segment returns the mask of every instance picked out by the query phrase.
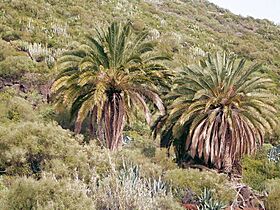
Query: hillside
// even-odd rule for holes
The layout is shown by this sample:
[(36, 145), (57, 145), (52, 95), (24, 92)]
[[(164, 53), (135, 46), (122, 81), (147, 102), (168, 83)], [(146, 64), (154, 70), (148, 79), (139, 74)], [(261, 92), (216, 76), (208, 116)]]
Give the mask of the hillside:
[[(173, 210), (186, 209), (222, 209), (227, 206), (274, 210), (280, 209), (280, 152), (279, 105), (280, 69), (280, 26), (269, 21), (236, 15), (205, 0), (0, 0), (0, 209), (98, 209), (102, 210), (151, 209)], [(235, 111), (238, 103), (248, 96), (260, 95), (261, 101), (247, 100), (244, 104), (253, 104), (251, 108), (255, 113), (256, 122), (246, 124), (245, 120), (234, 129), (241, 130), (234, 138), (254, 140), (239, 147), (250, 154), (249, 148), (261, 143), (255, 143), (258, 136), (265, 142), (264, 147), (252, 156), (245, 155), (235, 166), (236, 171), (226, 171), (209, 162), (204, 163), (196, 156), (188, 162), (180, 162), (177, 148), (168, 150), (160, 148), (161, 142), (160, 135), (154, 141), (150, 127), (146, 124), (145, 117), (160, 123), (169, 117), (166, 113), (175, 113), (175, 121), (178, 109), (173, 112), (172, 102), (181, 101), (166, 97), (166, 91), (174, 94), (175, 98), (183, 92), (178, 86), (191, 84), (196, 88), (191, 82), (197, 82), (193, 75), (208, 76), (206, 83), (215, 77), (208, 72), (201, 71), (197, 74), (179, 74), (183, 66), (192, 65), (207, 57), (208, 53), (224, 52), (236, 54), (236, 64), (242, 57), (248, 61), (243, 67), (249, 71), (242, 75), (244, 82), (240, 86), (249, 86), (259, 81), (246, 95), (236, 99), (236, 104), (228, 106)], [(113, 108), (101, 111), (100, 117), (95, 106), (86, 113), (84, 123), (80, 125), (81, 134), (74, 132), (79, 117), (67, 106), (56, 106), (55, 102), (57, 95), (52, 94), (50, 88), (62, 70), (56, 61), (67, 52), (78, 49), (85, 41), (86, 36), (95, 37), (97, 33), (114, 22), (131, 23), (132, 31), (135, 36), (147, 31), (148, 50), (168, 58), (159, 64), (148, 66), (166, 70), (167, 74), (155, 74), (151, 77), (135, 65), (133, 71), (139, 78), (124, 81), (127, 88), (133, 83), (138, 84), (142, 75), (148, 85), (140, 87), (137, 93), (135, 86), (126, 92), (132, 93), (123, 104), (135, 95), (139, 98), (132, 100), (131, 119), (116, 128), (122, 127), (124, 137), (120, 135), (122, 141), (119, 150), (109, 151), (106, 141), (93, 133), (105, 135), (106, 127), (117, 120), (112, 116), (111, 121), (101, 120), (105, 113), (112, 113)], [(110, 80), (120, 75), (100, 65), (96, 68), (102, 73), (93, 76), (101, 85), (110, 87), (102, 92), (106, 100), (121, 97), (121, 89), (113, 89)], [(221, 100), (218, 105), (206, 103), (205, 107), (217, 110), (226, 106), (230, 100)], [(249, 66), (254, 63), (262, 64), (256, 75), (256, 79), (247, 77), (252, 72)], [(76, 80), (79, 84), (60, 98), (66, 101), (74, 95), (82, 80)], [(206, 99), (203, 90), (198, 90), (190, 101)], [(229, 61), (222, 70), (224, 78), (229, 75), (226, 68), (235, 62), (228, 56)], [(119, 66), (122, 78), (130, 78), (130, 71)], [(189, 130), (177, 129), (178, 133), (182, 131), (181, 137), (186, 141)], [(88, 80), (90, 91), (94, 92), (98, 87), (94, 82)], [(267, 133), (253, 132), (253, 126), (263, 129), (269, 128)], [(140, 109), (132, 109), (138, 100), (145, 114), (138, 113)], [(231, 87), (223, 97), (232, 97), (235, 87)], [(222, 127), (220, 117), (218, 122), (208, 127)], [(210, 133), (208, 139), (221, 133), (215, 128), (215, 135)], [(114, 75), (105, 81), (106, 73)], [(119, 107), (114, 107), (115, 113), (121, 112)], [(269, 84), (262, 93), (264, 82)], [(161, 85), (161, 81), (168, 83), (168, 87)], [(182, 94), (183, 99), (187, 100), (188, 94)], [(147, 115), (146, 110), (151, 110), (152, 116)], [(98, 47), (99, 52), (106, 54), (106, 46), (102, 52)], [(69, 56), (75, 61), (77, 54)], [(183, 143), (180, 149), (185, 151), (186, 147)], [(177, 127), (171, 124), (171, 132)], [(178, 80), (167, 80), (172, 76)], [(237, 115), (244, 111), (236, 110)], [(153, 128), (162, 127), (159, 123)], [(71, 86), (65, 81), (65, 87)], [(194, 90), (187, 86), (187, 90)]]
[[(32, 63), (25, 59), (26, 65), (36, 66), (35, 70), (18, 66), (19, 70), (40, 73), (54, 73), (54, 70), (50, 70), (58, 56), (65, 50), (73, 48), (82, 41), (85, 34), (93, 34), (95, 29), (113, 20), (131, 20), (135, 29), (140, 31), (146, 29), (150, 30), (150, 38), (159, 41), (159, 49), (173, 54), (176, 62), (189, 63), (207, 52), (222, 49), (232, 51), (249, 59), (263, 62), (271, 69), (277, 70), (280, 65), (280, 40), (279, 36), (280, 28), (267, 20), (258, 20), (250, 17), (244, 18), (233, 14), (206, 1), (128, 1), (124, 0), (114, 1), (44, 1), (12, 0), (0, 2), (0, 33), (2, 38), (1, 43), (1, 66), (6, 65), (18, 58), (12, 56), (24, 56), (29, 57), (37, 63)], [(9, 73), (2, 70), (1, 75), (7, 77)]]

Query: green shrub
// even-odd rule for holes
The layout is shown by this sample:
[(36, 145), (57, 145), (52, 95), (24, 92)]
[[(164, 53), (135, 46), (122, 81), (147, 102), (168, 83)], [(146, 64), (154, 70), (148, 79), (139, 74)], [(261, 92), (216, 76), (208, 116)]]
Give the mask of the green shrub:
[(131, 164), (136, 165), (140, 165), (141, 167), (141, 172), (144, 177), (157, 178), (161, 176), (163, 172), (163, 167), (155, 163), (150, 159), (144, 155), (143, 155), (141, 150), (139, 149), (134, 149), (128, 148), (130, 149), (124, 149), (118, 153), (117, 158), (117, 164), (119, 167), (123, 165), (122, 164), (124, 160), (128, 160)]
[(164, 180), (171, 183), (174, 187), (182, 191), (189, 189), (195, 193), (196, 195), (200, 195), (206, 187), (207, 188), (213, 190), (214, 198), (222, 201), (227, 203), (234, 199), (235, 191), (231, 186), (225, 175), (214, 173), (216, 172), (201, 171), (194, 169), (176, 169), (172, 170), (168, 170), (164, 176)]
[(41, 119), (46, 122), (54, 120), (56, 116), (55, 109), (54, 107), (49, 104), (41, 104), (39, 107), (38, 113)]
[(155, 209), (166, 210), (184, 210), (186, 209), (182, 207), (179, 202), (174, 199), (174, 198), (167, 196), (165, 197), (161, 197), (156, 199)]
[(24, 56), (10, 56), (1, 62), (0, 63), (0, 77), (14, 79), (16, 80), (21, 78), (25, 73), (30, 72), (35, 72), (36, 70), (36, 64), (33, 60), (28, 57)]
[[(16, 175), (16, 174), (23, 175), (29, 175), (40, 172), (46, 167), (50, 172), (53, 168), (50, 160), (56, 159), (61, 162), (61, 166), (65, 165), (69, 168), (71, 164), (73, 169), (75, 167), (79, 167), (79, 161), (83, 162), (86, 158), (86, 154), (80, 154), (83, 150), (76, 139), (72, 137), (71, 133), (64, 130), (60, 127), (52, 123), (45, 124), (37, 122), (20, 122), (18, 123), (10, 123), (4, 127), (0, 125), (0, 168), (4, 168), (7, 174)], [(69, 170), (64, 173), (68, 174)]]
[(280, 175), (280, 168), (275, 163), (269, 162), (266, 160), (259, 160), (248, 157), (245, 157), (243, 161), (243, 174), (242, 178), (243, 182), (247, 184), (256, 190), (261, 191), (265, 189), (265, 181), (272, 178), (279, 177)]
[(8, 41), (12, 41), (20, 39), (20, 36), (18, 32), (14, 31), (6, 31), (4, 32), (3, 32), (1, 37), (2, 37), (3, 40)]
[(175, 162), (175, 155), (171, 154), (170, 153), (168, 157), (168, 152), (166, 148), (156, 148), (154, 157), (151, 158), (151, 161), (156, 164), (161, 166), (162, 167), (164, 171), (170, 170), (178, 168), (178, 166)]
[(280, 177), (280, 164), (268, 161), (267, 155), (268, 153), (268, 148), (264, 148), (264, 149), (260, 151), (255, 155), (243, 158), (242, 163), (243, 172), (242, 177), (242, 181), (247, 184), (254, 189), (259, 191), (263, 191), (265, 188), (265, 181), (269, 179)]
[[(1, 195), (1, 192), (5, 190), (6, 188), (3, 183), (3, 178), (4, 177), (0, 176), (0, 193)], [(1, 197), (2, 196), (0, 196), (0, 197)]]
[(33, 121), (37, 119), (37, 117), (30, 103), (24, 99), (18, 96), (17, 95), (16, 91), (12, 89), (10, 89), (0, 93), (0, 111), (1, 109), (0, 116), (0, 123), (8, 122), (29, 121)]
[(86, 209), (90, 210), (94, 209), (94, 202), (87, 194), (88, 191), (86, 187), (81, 181), (75, 180), (70, 180), (66, 179), (58, 180), (52, 177), (45, 177), (39, 180), (38, 181), (32, 178), (26, 178), (17, 178), (13, 180), (11, 184), (5, 192), (3, 192), (0, 201), (0, 206), (2, 210), (35, 209), (43, 209), (47, 210), (56, 209), (67, 209), (71, 210), (82, 209)]
[(10, 44), (0, 39), (0, 62), (6, 59), (7, 57), (17, 55), (18, 53)]
[(266, 191), (268, 192), (268, 196), (265, 202), (265, 207), (266, 205), (267, 210), (280, 210), (280, 178), (276, 179), (267, 180), (265, 184)]
[[(174, 160), (173, 154), (168, 154), (167, 149), (163, 148), (158, 148), (158, 147), (155, 141), (151, 140), (150, 131), (146, 125), (140, 122), (138, 122), (133, 124), (132, 128), (125, 132), (126, 135), (130, 137), (133, 140), (125, 146), (126, 150), (126, 155), (131, 156), (129, 159), (135, 161), (135, 164), (147, 164), (147, 167), (142, 167), (147, 169), (147, 170), (151, 171), (151, 169), (149, 170), (149, 164), (157, 166), (160, 171), (164, 170), (174, 169), (178, 167)], [(136, 155), (138, 158), (133, 157)], [(155, 168), (157, 167), (152, 167)]]
[(155, 157), (156, 153), (156, 149), (155, 145), (149, 145), (145, 147), (142, 149), (142, 154), (149, 158), (151, 158)]
[(4, 170), (7, 175), (24, 175), (28, 176), (32, 175), (41, 176), (41, 172), (51, 172), (57, 176), (55, 177), (73, 177), (78, 176), (86, 182), (90, 181), (93, 168), (97, 173), (106, 175), (110, 169), (110, 162), (108, 156), (105, 154), (109, 151), (100, 148), (93, 143), (85, 145), (82, 145), (83, 140), (82, 136), (75, 136), (69, 131), (63, 129), (55, 123), (51, 122), (46, 123), (38, 122), (23, 122), (21, 121), (17, 123), (10, 123), (3, 126), (0, 125), (0, 168)]

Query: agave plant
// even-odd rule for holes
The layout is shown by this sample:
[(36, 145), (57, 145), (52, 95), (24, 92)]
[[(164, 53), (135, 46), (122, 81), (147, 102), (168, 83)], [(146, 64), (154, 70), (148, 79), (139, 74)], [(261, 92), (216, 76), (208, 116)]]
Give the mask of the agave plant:
[(168, 57), (160, 55), (155, 52), (155, 44), (146, 40), (148, 33), (144, 32), (136, 35), (132, 32), (130, 23), (124, 24), (114, 22), (105, 30), (97, 30), (97, 37), (87, 37), (85, 44), (81, 45), (79, 49), (65, 53), (58, 62), (58, 67), (61, 72), (52, 86), (52, 90), (55, 95), (57, 104), (64, 104), (69, 107), (71, 111), (71, 115), (76, 117), (75, 132), (78, 133), (81, 131), (82, 122), (90, 115), (90, 129), (93, 136), (105, 141), (105, 145), (112, 150), (116, 149), (121, 143), (122, 137), (122, 133), (125, 123), (135, 111), (140, 110), (144, 112), (147, 122), (150, 123), (151, 119), (148, 102), (153, 103), (163, 115), (165, 109), (158, 93), (159, 88), (167, 88), (170, 75), (168, 70), (163, 64), (163, 60), (168, 60)]
[(141, 171), (141, 167), (133, 165), (132, 163), (123, 162), (123, 167), (119, 170), (114, 170), (108, 173), (107, 176), (102, 179), (98, 180), (97, 186), (93, 186), (96, 203), (98, 204), (99, 209), (118, 209), (122, 210), (127, 209), (139, 209), (143, 210), (158, 209), (162, 209), (157, 207), (157, 203), (162, 199), (167, 197), (172, 199), (174, 198), (171, 191), (171, 188), (168, 183), (165, 182), (160, 179), (148, 179), (142, 176)]
[(171, 93), (168, 98), (170, 102), (168, 114), (158, 121), (155, 127), (155, 131), (162, 130), (161, 137), (162, 146), (170, 146), (173, 142), (177, 143), (177, 150), (182, 150), (187, 151), (188, 155), (197, 160), (203, 161), (206, 165), (230, 171), (233, 163), (239, 160), (243, 154), (251, 154), (255, 152), (258, 146), (262, 146), (265, 133), (270, 132), (277, 124), (276, 109), (274, 103), (276, 98), (269, 89), (273, 87), (273, 82), (266, 74), (261, 72), (261, 66), (257, 64), (246, 66), (244, 59), (238, 59), (233, 55), (224, 53), (223, 55), (218, 53), (215, 55), (210, 55), (198, 65), (189, 66), (183, 69), (175, 80), (175, 85)]
[(215, 200), (213, 196), (213, 192), (207, 188), (204, 188), (204, 189), (203, 193), (199, 196), (198, 197), (199, 206), (199, 210), (221, 210), (225, 208), (227, 206), (220, 201), (216, 200)]

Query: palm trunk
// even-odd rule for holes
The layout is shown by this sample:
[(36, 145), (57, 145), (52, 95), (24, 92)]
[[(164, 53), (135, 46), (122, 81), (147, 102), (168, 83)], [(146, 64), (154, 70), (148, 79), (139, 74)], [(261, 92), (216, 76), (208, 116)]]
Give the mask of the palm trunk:
[(105, 127), (105, 134), (107, 147), (111, 150), (116, 150), (120, 145), (121, 147), (122, 139), (122, 133), (124, 126), (124, 107), (123, 100), (120, 94), (118, 93), (113, 93), (113, 94), (105, 103), (104, 109), (105, 109), (104, 123)]
[(110, 106), (110, 102), (108, 101), (106, 101), (104, 107), (104, 129), (106, 145), (107, 148), (111, 149), (111, 134), (110, 119), (111, 111)]
[(228, 130), (227, 133), (226, 138), (225, 153), (223, 159), (223, 164), (224, 172), (228, 173), (229, 174), (231, 173), (232, 169), (232, 164), (233, 164), (232, 160), (231, 149), (232, 145), (231, 144), (232, 140), (231, 137), (232, 137), (231, 133), (228, 132), (232, 132)]
[[(104, 145), (105, 137), (104, 129), (104, 125), (102, 124), (104, 124), (103, 119), (105, 115), (105, 111), (103, 109), (101, 116), (102, 117), (98, 120), (97, 118), (97, 137), (100, 142)], [(105, 145), (106, 147), (106, 144)]]
[(90, 121), (89, 126), (90, 134), (92, 138), (96, 138), (97, 136), (97, 128), (96, 130), (97, 122), (97, 107), (94, 107), (92, 111), (91, 110)]
[(228, 144), (226, 147), (226, 149), (224, 159), (224, 172), (229, 173), (232, 171), (232, 157), (230, 155), (230, 148)]
[(74, 132), (75, 134), (79, 134), (81, 132), (82, 122), (78, 121), (76, 121), (75, 124)]

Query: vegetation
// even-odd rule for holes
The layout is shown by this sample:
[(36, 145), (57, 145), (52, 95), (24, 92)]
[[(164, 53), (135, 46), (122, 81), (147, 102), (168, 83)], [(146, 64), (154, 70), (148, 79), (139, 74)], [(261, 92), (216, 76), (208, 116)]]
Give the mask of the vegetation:
[(164, 180), (171, 182), (173, 186), (177, 188), (182, 190), (191, 189), (191, 191), (197, 195), (202, 195), (205, 189), (212, 189), (215, 193), (214, 198), (222, 201), (228, 203), (234, 199), (235, 193), (233, 189), (227, 179), (225, 175), (218, 175), (213, 172), (202, 172), (196, 169), (187, 169), (189, 170), (181, 169), (174, 169), (166, 172), (164, 176)]
[(130, 23), (123, 25), (113, 22), (106, 32), (97, 32), (97, 39), (88, 37), (88, 43), (81, 46), (81, 50), (66, 53), (59, 61), (59, 67), (62, 71), (52, 86), (53, 91), (56, 92), (56, 99), (61, 102), (70, 106), (72, 116), (77, 113), (75, 129), (76, 134), (80, 132), (82, 122), (90, 111), (90, 127), (93, 137), (97, 137), (102, 141), (106, 142), (105, 145), (113, 151), (120, 145), (123, 137), (122, 133), (126, 120), (137, 110), (143, 110), (148, 124), (151, 120), (149, 108), (145, 99), (148, 99), (153, 102), (163, 115), (166, 112), (158, 93), (159, 86), (168, 87), (164, 79), (168, 79), (169, 75), (167, 69), (156, 61), (168, 59), (166, 57), (152, 54), (154, 47), (152, 43), (144, 41), (148, 35), (146, 32), (133, 36), (131, 29)]
[(261, 191), (265, 190), (266, 189), (265, 185), (267, 180), (280, 177), (280, 164), (269, 160), (267, 156), (269, 152), (268, 153), (269, 149), (264, 148), (256, 155), (255, 155), (248, 157), (243, 158), (242, 162), (243, 168), (243, 181), (248, 184), (254, 189)]
[[(225, 207), (279, 209), (279, 179), (280, 175), (279, 154), (279, 83), (280, 51), (279, 26), (270, 21), (238, 16), (207, 1), (97, 0), (90, 1), (84, 0), (65, 1), (47, 0), (7, 0), (0, 3), (0, 209), (175, 209), (195, 208), (204, 209), (221, 209)], [(152, 139), (152, 129), (156, 138)]]
[(224, 206), (221, 202), (213, 200), (212, 196), (212, 192), (209, 190), (205, 188), (202, 195), (199, 198), (200, 208), (203, 210), (219, 210), (225, 208), (225, 204)]
[(277, 121), (275, 103), (277, 97), (270, 92), (273, 85), (272, 80), (263, 73), (260, 73), (260, 66), (256, 64), (246, 68), (245, 65), (245, 60), (236, 61), (235, 57), (225, 54), (209, 55), (207, 59), (203, 60), (200, 65), (186, 67), (178, 76), (174, 82), (175, 85), (167, 100), (173, 101), (168, 108), (170, 110), (164, 122), (159, 122), (159, 124), (164, 124), (163, 132), (161, 137), (162, 145), (169, 146), (175, 141), (179, 148), (185, 148), (191, 157), (202, 159), (206, 165), (212, 164), (219, 169), (223, 168), (226, 171), (231, 171), (232, 165), (240, 160), (243, 154), (251, 154), (255, 152), (258, 146), (262, 145), (264, 141), (264, 136), (267, 131), (272, 132), (273, 128), (277, 126)]
[(266, 206), (268, 210), (272, 210), (273, 209), (278, 210), (280, 205), (279, 194), (279, 186), (280, 182), (279, 178), (277, 179), (272, 179), (267, 181), (266, 184), (266, 189), (268, 189), (269, 194), (267, 199), (266, 202)]

